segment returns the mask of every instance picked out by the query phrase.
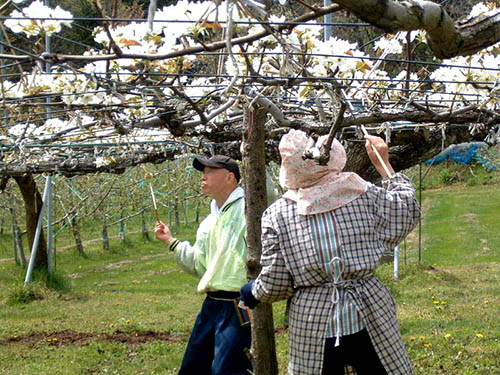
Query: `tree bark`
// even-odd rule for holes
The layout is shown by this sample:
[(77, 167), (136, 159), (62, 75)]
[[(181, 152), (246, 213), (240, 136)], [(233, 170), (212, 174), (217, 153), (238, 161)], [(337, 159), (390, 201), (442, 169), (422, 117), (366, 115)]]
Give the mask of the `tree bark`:
[(144, 210), (142, 210), (141, 215), (141, 223), (142, 237), (144, 241), (145, 242), (149, 242), (151, 241), (147, 228), (144, 214)]
[(188, 212), (188, 203), (185, 199), (182, 203), (183, 209), (184, 219), (184, 223), (186, 227), (189, 223)]
[(80, 233), (78, 226), (78, 220), (76, 215), (74, 215), (71, 219), (70, 223), (75, 242), (76, 247), (77, 251), (80, 256), (84, 257), (85, 255)]
[(448, 58), (471, 55), (497, 43), (500, 38), (500, 11), (490, 15), (483, 15), (473, 18), (463, 18), (455, 23), (454, 21), (440, 5), (430, 1), (414, 0), (401, 1), (389, 0), (334, 0), (338, 4), (354, 13), (361, 19), (390, 33), (395, 33), (399, 31), (410, 31), (422, 29), (426, 31), (428, 44), (436, 58)]
[(106, 217), (107, 216), (103, 215), (102, 220), (102, 232), (101, 230), (102, 242), (103, 250), (108, 251), (109, 251), (110, 246), (109, 245), (109, 237), (107, 227)]
[[(26, 216), (26, 224), (29, 246), (30, 244), (30, 250), (32, 248), (37, 226), (38, 220), (43, 203), (41, 195), (37, 188), (37, 186), (32, 174), (25, 174), (27, 175), (13, 177), (18, 185), (22, 195), (25, 206)], [(41, 230), (37, 252), (35, 260), (35, 268), (47, 268), (48, 266), (47, 243), (44, 234), (43, 227)]]
[(195, 202), (195, 222), (198, 223), (199, 223), (200, 215), (200, 207), (199, 202), (197, 199)]
[(27, 265), (27, 261), (25, 256), (24, 251), (22, 240), (22, 234), (17, 222), (14, 208), (10, 207), (9, 210), (11, 215), (12, 233), (13, 237), (14, 257), (16, 264), (21, 264), (24, 269)]
[[(264, 149), (266, 110), (259, 107), (251, 107), (246, 110), (247, 133), (244, 138), (245, 142), (243, 149), (245, 193), (245, 207), (247, 227), (247, 245), (248, 249), (247, 272), (249, 279), (257, 278), (261, 268), (259, 260), (262, 252), (261, 241), (261, 216), (267, 205), (265, 161), (265, 153), (260, 151)], [(250, 355), (255, 375), (273, 375), (278, 373), (275, 345), (273, 317), (271, 304), (261, 303), (253, 311), (254, 320), (252, 326), (252, 346)]]
[[(409, 168), (431, 158), (440, 152), (443, 144), (443, 135), (440, 128), (436, 128), (430, 130), (424, 129), (417, 131), (410, 131), (392, 132), (389, 144), (390, 148), (389, 152), (391, 164), (396, 172)], [(362, 177), (373, 182), (380, 180), (380, 176), (371, 163), (364, 148), (364, 143), (355, 142), (357, 143), (350, 143), (346, 150), (348, 156), (345, 170), (356, 172)], [(444, 146), (474, 140), (479, 141), (484, 140), (488, 130), (484, 129), (472, 136), (467, 127), (454, 127), (450, 125), (445, 135)]]
[(175, 224), (178, 228), (180, 225), (180, 219), (179, 208), (179, 204), (178, 197), (175, 197), (174, 202), (174, 210), (175, 220)]

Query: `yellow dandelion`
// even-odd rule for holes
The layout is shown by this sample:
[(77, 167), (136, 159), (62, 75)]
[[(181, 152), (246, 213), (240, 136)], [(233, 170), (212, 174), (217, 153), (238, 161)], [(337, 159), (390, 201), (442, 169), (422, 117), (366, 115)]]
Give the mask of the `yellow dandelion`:
[(128, 318), (126, 321), (126, 324), (130, 324), (131, 322), (130, 318), (129, 320)]
[(445, 301), (441, 301), (441, 302), (442, 305), (446, 305), (448, 303)]
[(424, 347), (429, 348), (431, 347), (431, 344), (430, 343), (426, 343), (425, 345), (424, 343)]
[(416, 337), (414, 336), (410, 336), (410, 340), (414, 341), (415, 339), (416, 341)]
[(443, 336), (446, 338), (450, 338), (452, 335), (449, 333), (448, 333)]
[(436, 300), (432, 303), (436, 304), (440, 304), (440, 301)]
[(478, 338), (483, 338), (484, 336), (484, 335), (480, 333), (476, 333), (475, 337), (476, 336)]
[(425, 340), (425, 336), (421, 335), (423, 336), (419, 336), (420, 341), (421, 340)]
[(485, 300), (484, 302), (485, 304), (489, 304), (489, 300)]

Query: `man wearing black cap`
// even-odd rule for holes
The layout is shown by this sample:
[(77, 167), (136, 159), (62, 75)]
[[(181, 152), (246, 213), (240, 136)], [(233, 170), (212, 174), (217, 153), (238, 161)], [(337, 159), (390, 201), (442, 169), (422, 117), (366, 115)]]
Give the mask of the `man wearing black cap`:
[(192, 167), (203, 172), (201, 187), (203, 194), (214, 198), (211, 203), (211, 213), (203, 220), (198, 229), (194, 246), (187, 241), (181, 242), (173, 237), (168, 227), (163, 222), (157, 222), (155, 228), (155, 237), (165, 242), (174, 251), (178, 262), (184, 270), (200, 278), (197, 289), (199, 293), (206, 293), (207, 297), (197, 318), (186, 349), (179, 375), (247, 375), (251, 369), (251, 364), (244, 352), (244, 348), (250, 348), (251, 342), (250, 327), (241, 325), (234, 302), (239, 296), (239, 289), (247, 282), (246, 271), (246, 248), (245, 241), (246, 225), (244, 211), (243, 189), (238, 186), (240, 175), (238, 164), (227, 156), (217, 155), (210, 158), (194, 158)]

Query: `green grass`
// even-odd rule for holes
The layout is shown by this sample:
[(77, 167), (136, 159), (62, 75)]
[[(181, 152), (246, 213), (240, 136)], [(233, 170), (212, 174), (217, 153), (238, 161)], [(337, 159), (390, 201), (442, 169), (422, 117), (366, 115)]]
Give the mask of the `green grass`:
[(430, 263), (438, 262), (442, 265), (457, 264), (465, 264), (487, 262), (498, 260), (500, 245), (499, 218), (500, 209), (500, 185), (477, 186), (473, 189), (467, 188), (452, 187), (423, 194), (423, 207), (424, 213), (423, 232), (426, 238), (423, 249), (423, 257)]
[[(87, 258), (78, 257), (72, 250), (57, 252), (57, 273), (61, 279), (50, 289), (38, 281), (31, 286), (39, 299), (9, 303), (9, 299), (22, 297), (23, 270), (11, 262), (0, 262), (0, 374), (12, 375), (45, 373), (70, 374), (176, 374), (193, 323), (203, 298), (195, 293), (197, 280), (181, 271), (164, 245), (155, 241), (144, 243), (138, 232), (128, 236), (127, 244), (121, 244), (118, 239), (112, 240), (112, 252), (102, 251), (100, 243), (89, 244), (85, 249)], [(418, 264), (418, 231), (413, 232), (406, 242), (406, 257), (401, 257), (400, 279), (394, 281), (392, 263), (379, 267), (377, 274), (391, 290), (397, 303), (402, 334), (417, 375), (458, 374), (497, 375), (500, 368), (500, 287), (500, 238), (498, 232), (498, 219), (500, 194), (498, 185), (452, 187), (423, 191), (422, 262)], [(280, 374), (286, 373), (288, 332), (283, 330), (285, 302), (274, 304), (275, 327), (280, 328), (276, 337)], [(179, 239), (193, 239), (196, 225), (175, 232)]]

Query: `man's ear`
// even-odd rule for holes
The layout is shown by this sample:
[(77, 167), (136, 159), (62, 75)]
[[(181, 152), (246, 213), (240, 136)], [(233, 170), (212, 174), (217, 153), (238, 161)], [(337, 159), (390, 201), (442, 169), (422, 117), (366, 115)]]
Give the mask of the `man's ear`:
[(233, 172), (229, 172), (228, 174), (229, 180), (227, 180), (232, 182), (233, 180), (237, 185), (237, 182), (235, 174)]

